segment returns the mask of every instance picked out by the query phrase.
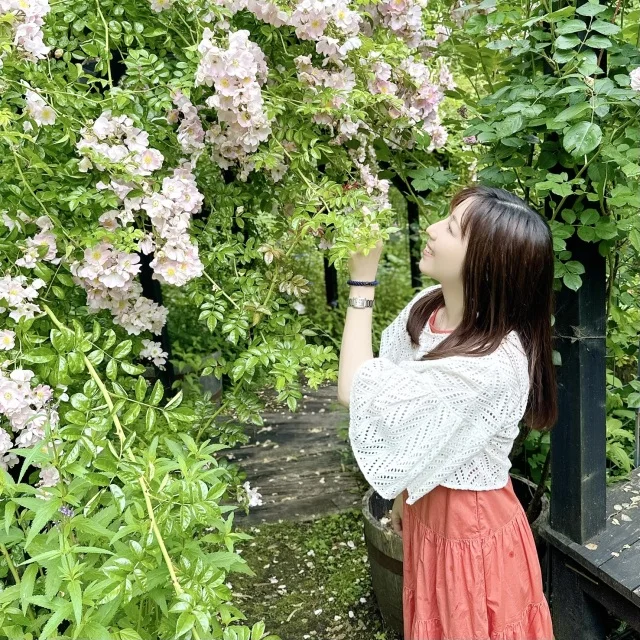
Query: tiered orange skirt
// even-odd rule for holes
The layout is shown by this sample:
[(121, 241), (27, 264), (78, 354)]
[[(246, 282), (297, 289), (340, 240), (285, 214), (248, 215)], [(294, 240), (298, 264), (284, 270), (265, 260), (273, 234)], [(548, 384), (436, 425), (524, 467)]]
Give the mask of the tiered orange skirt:
[(530, 525), (510, 480), (503, 489), (485, 491), (457, 490), (439, 486), (411, 505), (406, 504), (407, 491), (404, 492), (403, 519), (403, 596), (404, 640), (553, 640), (552, 622), (548, 604), (543, 592), (540, 566)]

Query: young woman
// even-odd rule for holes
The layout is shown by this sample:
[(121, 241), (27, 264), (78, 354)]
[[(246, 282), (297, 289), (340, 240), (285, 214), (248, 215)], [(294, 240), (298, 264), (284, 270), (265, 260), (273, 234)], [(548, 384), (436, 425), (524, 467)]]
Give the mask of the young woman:
[(551, 233), (547, 222), (516, 196), (502, 189), (474, 186), (459, 191), (451, 201), (449, 217), (427, 227), (427, 243), (420, 264), (421, 272), (440, 283), (418, 293), (382, 333), (379, 357), (374, 358), (371, 343), (372, 307), (359, 308), (354, 298), (373, 299), (375, 277), (382, 246), (381, 242), (366, 256), (355, 252), (350, 259), (350, 302), (342, 340), (338, 386), (338, 401), (350, 408), (349, 438), (357, 461), (368, 482), (386, 499), (395, 499), (392, 514), (393, 527), (402, 535), (404, 553), (403, 602), (404, 640), (553, 640), (552, 624), (531, 529), (511, 484), (509, 455), (522, 419), (534, 429), (551, 429), (557, 418), (555, 374), (552, 362), (551, 327), (554, 263)]

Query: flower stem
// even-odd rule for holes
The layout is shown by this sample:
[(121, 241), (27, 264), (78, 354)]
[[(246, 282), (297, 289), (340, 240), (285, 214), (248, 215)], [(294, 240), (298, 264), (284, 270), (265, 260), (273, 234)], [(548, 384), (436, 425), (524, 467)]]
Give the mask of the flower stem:
[(16, 585), (19, 585), (21, 582), (20, 577), (11, 558), (8, 553), (6, 546), (2, 543), (0, 543), (0, 550), (5, 559), (13, 577)]

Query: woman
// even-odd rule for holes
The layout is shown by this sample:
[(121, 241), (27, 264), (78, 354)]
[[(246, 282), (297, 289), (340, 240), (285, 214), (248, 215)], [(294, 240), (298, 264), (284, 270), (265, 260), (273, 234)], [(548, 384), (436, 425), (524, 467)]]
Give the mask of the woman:
[[(516, 196), (502, 189), (474, 186), (461, 190), (451, 201), (449, 217), (427, 227), (428, 241), (419, 266), (422, 273), (440, 283), (419, 292), (382, 333), (379, 357), (374, 359), (371, 344), (371, 307), (348, 309), (341, 348), (338, 388), (339, 401), (350, 408), (349, 436), (355, 457), (367, 481), (386, 499), (393, 499), (392, 524), (402, 536), (404, 549), (403, 606), (405, 640), (553, 640), (552, 624), (531, 529), (511, 484), (509, 455), (522, 419), (534, 429), (550, 429), (557, 420), (555, 374), (552, 362), (551, 329), (554, 265), (552, 238), (548, 223)], [(365, 256), (358, 252), (350, 257), (350, 297), (372, 299), (382, 244)]]

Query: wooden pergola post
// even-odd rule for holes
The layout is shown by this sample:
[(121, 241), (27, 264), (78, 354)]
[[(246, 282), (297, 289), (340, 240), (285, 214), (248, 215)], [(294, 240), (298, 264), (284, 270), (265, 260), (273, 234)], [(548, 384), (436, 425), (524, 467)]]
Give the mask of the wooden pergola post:
[(582, 543), (604, 529), (606, 513), (606, 438), (605, 434), (606, 366), (605, 358), (606, 338), (605, 297), (606, 293), (605, 260), (599, 253), (597, 244), (587, 244), (575, 236), (568, 241), (568, 249), (572, 251), (572, 259), (582, 262), (586, 269), (581, 288), (576, 292), (564, 287), (557, 296), (555, 322), (556, 348), (563, 360), (558, 370), (559, 421), (551, 432), (552, 496), (550, 510), (550, 524), (556, 530), (566, 535), (576, 542)]
[[(606, 363), (605, 359), (606, 337), (606, 283), (605, 260), (599, 253), (597, 243), (587, 244), (574, 235), (567, 243), (567, 248), (572, 251), (572, 258), (581, 262), (586, 268), (581, 288), (576, 292), (564, 287), (556, 298), (555, 332), (557, 349), (562, 361), (558, 371), (559, 420), (551, 433), (551, 478), (550, 528), (579, 545), (604, 530), (606, 523)], [(605, 640), (608, 611), (581, 588), (580, 579), (586, 576), (565, 560), (567, 555), (551, 545), (551, 596), (554, 630), (557, 640)]]

